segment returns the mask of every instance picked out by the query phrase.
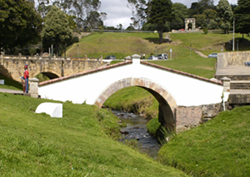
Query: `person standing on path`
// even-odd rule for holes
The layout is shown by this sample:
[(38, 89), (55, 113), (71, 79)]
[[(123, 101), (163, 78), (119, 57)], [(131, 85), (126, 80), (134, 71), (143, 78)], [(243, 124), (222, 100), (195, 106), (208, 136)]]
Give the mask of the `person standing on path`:
[(28, 66), (29, 65), (25, 64), (24, 69), (25, 69), (24, 74), (25, 75), (21, 78), (25, 80), (25, 93), (28, 93), (29, 87), (28, 83), (29, 75)]

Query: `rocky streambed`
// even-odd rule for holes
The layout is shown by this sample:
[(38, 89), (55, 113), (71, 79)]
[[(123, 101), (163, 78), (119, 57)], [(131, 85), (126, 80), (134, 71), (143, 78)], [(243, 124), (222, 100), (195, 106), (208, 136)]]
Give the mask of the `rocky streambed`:
[(147, 131), (146, 125), (149, 121), (140, 116), (136, 115), (132, 113), (128, 113), (119, 111), (113, 111), (115, 110), (111, 111), (119, 118), (121, 123), (123, 123), (127, 125), (126, 127), (121, 128), (121, 132), (123, 135), (123, 139), (120, 141), (131, 140), (137, 140), (138, 142), (140, 152), (145, 153), (152, 157), (152, 158), (156, 158), (158, 152), (160, 148), (160, 146), (158, 143), (156, 138), (150, 135)]

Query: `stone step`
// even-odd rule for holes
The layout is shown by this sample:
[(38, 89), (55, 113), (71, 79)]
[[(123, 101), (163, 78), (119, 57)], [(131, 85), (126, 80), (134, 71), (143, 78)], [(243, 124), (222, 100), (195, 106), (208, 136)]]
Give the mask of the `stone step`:
[(230, 89), (229, 102), (229, 104), (234, 105), (249, 105), (250, 103), (250, 90), (240, 89)]
[(230, 89), (235, 89), (246, 90), (250, 90), (250, 81), (244, 80), (240, 80), (242, 81), (231, 81), (230, 84)]
[(232, 80), (237, 81), (242, 80), (246, 80), (244, 81), (249, 80), (250, 82), (250, 75), (216, 75), (216, 79), (222, 80), (221, 79), (221, 78), (226, 77), (230, 78)]

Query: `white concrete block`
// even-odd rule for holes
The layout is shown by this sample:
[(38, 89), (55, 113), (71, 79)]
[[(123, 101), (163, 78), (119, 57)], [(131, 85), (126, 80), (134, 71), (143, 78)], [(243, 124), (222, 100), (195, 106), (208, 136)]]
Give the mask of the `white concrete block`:
[(55, 103), (43, 102), (45, 103), (41, 103), (37, 108), (35, 112), (36, 113), (45, 113), (51, 116), (52, 117), (58, 118), (62, 118), (63, 116), (63, 104), (61, 103)]

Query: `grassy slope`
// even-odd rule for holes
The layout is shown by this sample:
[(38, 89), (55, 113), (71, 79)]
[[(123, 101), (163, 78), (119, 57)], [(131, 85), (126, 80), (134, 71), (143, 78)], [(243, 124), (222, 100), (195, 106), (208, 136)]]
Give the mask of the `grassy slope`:
[[(232, 40), (233, 36), (232, 34), (215, 34), (209, 33), (205, 35), (206, 34), (200, 33), (180, 33), (182, 34), (175, 33), (174, 35), (174, 33), (170, 35), (171, 40), (176, 42), (183, 46), (190, 47), (191, 44), (193, 49), (194, 48), (199, 50), (205, 54), (208, 55), (211, 53), (216, 52), (218, 53), (221, 52), (221, 47), (230, 40)], [(239, 50), (250, 50), (250, 49), (249, 45), (240, 44), (240, 46)], [(237, 46), (236, 43), (237, 40), (241, 40), (242, 35), (237, 33), (235, 35), (236, 40), (235, 41), (235, 50), (237, 49), (236, 46)], [(246, 41), (247, 40), (250, 40), (250, 37), (245, 36)], [(223, 52), (227, 52), (224, 47)]]
[(250, 107), (243, 107), (239, 108), (235, 108), (234, 110), (221, 113), (217, 117), (198, 127), (178, 134), (169, 143), (164, 145), (160, 150), (159, 155), (162, 159), (162, 161), (195, 176), (250, 176), (250, 152), (249, 154), (250, 146), (250, 131), (249, 127), (250, 123)]
[[(123, 58), (129, 55), (133, 55), (135, 53), (147, 53), (148, 51), (153, 52), (154, 52), (155, 44), (149, 41), (153, 41), (157, 40), (157, 34), (151, 33), (145, 33), (147, 34), (139, 33), (101, 33), (103, 34), (97, 33), (92, 33), (92, 34), (81, 39), (79, 43), (79, 56), (84, 57), (86, 53), (88, 57), (98, 57), (98, 59), (101, 55), (104, 57), (111, 54), (116, 56), (116, 58)], [(72, 45), (67, 51), (67, 55), (70, 56), (77, 57), (77, 44)], [(149, 54), (146, 55), (149, 56)]]
[(34, 111), (39, 104), (49, 100), (34, 99), (29, 97), (9, 95), (11, 94), (0, 93), (0, 176), (99, 176), (180, 176), (185, 176), (185, 174), (175, 169), (160, 164), (130, 148), (112, 139), (109, 135), (114, 136), (113, 132), (118, 131), (117, 119), (111, 113), (106, 110), (99, 110), (96, 106), (82, 105), (75, 105), (68, 103), (63, 103), (63, 119), (51, 118), (45, 114), (35, 114)]
[[(0, 79), (4, 79), (5, 83), (5, 85), (0, 85), (0, 88), (9, 89), (18, 90), (22, 90), (23, 88), (22, 84), (18, 82), (11, 79), (7, 78), (1, 74), (0, 75)], [(21, 79), (20, 80), (21, 82)]]

